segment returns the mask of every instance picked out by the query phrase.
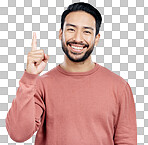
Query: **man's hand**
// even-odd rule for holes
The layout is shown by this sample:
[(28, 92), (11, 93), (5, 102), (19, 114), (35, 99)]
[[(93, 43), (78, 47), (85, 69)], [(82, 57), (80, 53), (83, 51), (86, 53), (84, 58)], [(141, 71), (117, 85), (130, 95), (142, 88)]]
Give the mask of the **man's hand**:
[(26, 71), (31, 74), (40, 74), (44, 69), (45, 68), (49, 58), (50, 57), (46, 54), (45, 54), (43, 49), (37, 50), (37, 45), (36, 34), (34, 31), (33, 35), (32, 44), (32, 48), (30, 52), (28, 53), (27, 60), (27, 64)]

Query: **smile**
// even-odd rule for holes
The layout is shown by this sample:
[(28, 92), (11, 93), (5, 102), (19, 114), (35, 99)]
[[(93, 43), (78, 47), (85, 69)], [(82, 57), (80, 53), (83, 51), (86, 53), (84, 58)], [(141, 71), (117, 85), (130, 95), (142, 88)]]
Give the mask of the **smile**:
[(77, 46), (69, 45), (73, 52), (77, 52), (82, 53), (85, 48), (88, 48), (86, 47), (82, 47), (78, 46), (80, 47)]

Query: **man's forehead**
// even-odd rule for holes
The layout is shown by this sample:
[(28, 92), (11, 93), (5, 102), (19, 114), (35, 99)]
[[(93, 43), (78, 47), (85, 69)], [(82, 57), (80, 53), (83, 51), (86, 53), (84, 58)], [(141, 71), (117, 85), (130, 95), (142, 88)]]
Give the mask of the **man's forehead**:
[(75, 12), (70, 12), (65, 18), (65, 20), (64, 25), (67, 26), (65, 25), (69, 26), (66, 24), (72, 24), (76, 26), (87, 27), (95, 27), (95, 22), (96, 24), (95, 18), (90, 14), (86, 12), (82, 11), (73, 11)]

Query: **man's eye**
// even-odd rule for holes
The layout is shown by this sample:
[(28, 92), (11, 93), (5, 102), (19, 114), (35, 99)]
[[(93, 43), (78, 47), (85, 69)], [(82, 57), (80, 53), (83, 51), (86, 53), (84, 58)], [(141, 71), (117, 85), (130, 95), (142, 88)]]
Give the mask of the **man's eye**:
[(74, 31), (74, 29), (68, 29), (66, 30)]
[(86, 33), (90, 33), (91, 35), (91, 32), (87, 31), (83, 31)]

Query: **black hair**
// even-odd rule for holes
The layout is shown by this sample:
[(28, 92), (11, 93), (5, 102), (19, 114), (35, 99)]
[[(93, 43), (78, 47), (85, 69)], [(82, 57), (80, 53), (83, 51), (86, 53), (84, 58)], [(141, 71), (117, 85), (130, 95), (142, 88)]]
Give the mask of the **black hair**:
[(63, 27), (65, 19), (65, 18), (70, 12), (77, 11), (84, 11), (90, 14), (95, 18), (96, 22), (96, 35), (99, 33), (100, 25), (101, 27), (102, 17), (99, 11), (91, 5), (88, 3), (80, 2), (76, 2), (78, 3), (74, 3), (68, 6), (68, 8), (62, 13), (61, 20), (61, 28), (63, 32)]

